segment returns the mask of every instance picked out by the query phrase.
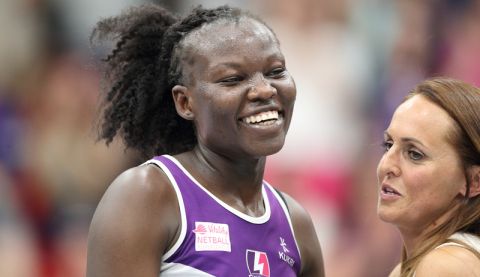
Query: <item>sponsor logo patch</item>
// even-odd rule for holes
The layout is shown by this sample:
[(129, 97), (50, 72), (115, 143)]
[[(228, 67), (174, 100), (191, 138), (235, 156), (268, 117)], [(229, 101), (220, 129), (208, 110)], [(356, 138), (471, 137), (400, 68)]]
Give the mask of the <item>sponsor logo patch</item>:
[(220, 251), (231, 252), (231, 245), (229, 233), (229, 226), (226, 224), (207, 222), (195, 222), (195, 228), (193, 231), (195, 234), (195, 251)]
[(249, 277), (270, 277), (270, 268), (267, 255), (265, 252), (247, 249), (246, 252), (246, 261), (249, 272)]

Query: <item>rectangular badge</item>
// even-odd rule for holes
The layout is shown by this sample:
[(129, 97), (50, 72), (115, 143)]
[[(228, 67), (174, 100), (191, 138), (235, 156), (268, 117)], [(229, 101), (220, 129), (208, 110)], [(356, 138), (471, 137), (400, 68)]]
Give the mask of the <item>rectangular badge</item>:
[(231, 246), (229, 232), (229, 226), (226, 224), (215, 223), (209, 222), (195, 222), (195, 228), (193, 231), (195, 234), (195, 251), (222, 251), (231, 252)]

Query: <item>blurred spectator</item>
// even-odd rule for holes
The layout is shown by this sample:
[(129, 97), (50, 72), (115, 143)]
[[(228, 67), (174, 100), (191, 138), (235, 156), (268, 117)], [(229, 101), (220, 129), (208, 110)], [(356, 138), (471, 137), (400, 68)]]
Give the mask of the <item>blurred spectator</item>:
[[(91, 129), (97, 100), (99, 84), (99, 77), (96, 71), (86, 70), (81, 59), (71, 54), (61, 54), (51, 60), (44, 68), (41, 80), (33, 87), (25, 104), (29, 124), (23, 147), (23, 167), (27, 171), (22, 181), (32, 182), (27, 187), (39, 196), (44, 194), (46, 209), (43, 219), (36, 226), (43, 253), (47, 259), (42, 265), (50, 265), (46, 271), (48, 276), (84, 276), (84, 268), (78, 265), (72, 268), (83, 270), (79, 272), (58, 272), (71, 263), (75, 260), (65, 260), (69, 256), (80, 256), (79, 262), (85, 260), (86, 244), (80, 243), (86, 236), (90, 219), (94, 208), (107, 186), (118, 173), (129, 165), (129, 158), (119, 143), (113, 143), (109, 146), (118, 151), (109, 151), (101, 144), (96, 144)], [(37, 208), (30, 205), (32, 199), (26, 197), (25, 202), (33, 217), (37, 215)], [(56, 251), (64, 252), (68, 250), (75, 252), (61, 255)], [(65, 241), (72, 238), (76, 240)], [(28, 195), (28, 191), (23, 192)]]
[(382, 65), (383, 70), (379, 76), (377, 83), (379, 85), (377, 101), (372, 104), (379, 107), (376, 109), (372, 109), (373, 120), (378, 123), (379, 129), (374, 132), (382, 135), (395, 108), (407, 92), (413, 88), (415, 84), (426, 78), (431, 56), (432, 36), (431, 29), (432, 21), (434, 16), (432, 6), (433, 1), (428, 0), (426, 1), (395, 1), (395, 10), (397, 11), (396, 30), (396, 34), (393, 39), (393, 43), (386, 64)]
[(11, 180), (3, 163), (0, 160), (0, 276), (17, 276), (22, 277), (35, 276), (39, 276), (38, 272), (40, 260), (37, 255), (33, 230), (27, 217), (23, 213), (17, 197), (12, 189), (13, 181)]
[(91, 60), (83, 55), (89, 49), (74, 49), (68, 45), (68, 38), (61, 36), (69, 32), (63, 26), (62, 11), (48, 1), (1, 1), (1, 17), (8, 39), (2, 39), (0, 43), (1, 72), (0, 85), (0, 181), (1, 196), (0, 216), (0, 255), (3, 259), (0, 263), (0, 276), (85, 276), (86, 245), (85, 240), (90, 219), (94, 208), (106, 187), (117, 174), (131, 163), (132, 158), (118, 142), (110, 146), (118, 151), (107, 151), (102, 144), (95, 144), (92, 125), (99, 89), (99, 72), (89, 64)]
[(440, 1), (434, 7), (437, 12), (432, 27), (432, 33), (436, 34), (435, 44), (433, 49), (434, 56), (430, 65), (429, 72), (432, 75), (444, 75), (463, 80), (478, 86), (480, 85), (480, 35), (480, 1), (476, 0), (463, 0), (455, 1), (449, 0)]

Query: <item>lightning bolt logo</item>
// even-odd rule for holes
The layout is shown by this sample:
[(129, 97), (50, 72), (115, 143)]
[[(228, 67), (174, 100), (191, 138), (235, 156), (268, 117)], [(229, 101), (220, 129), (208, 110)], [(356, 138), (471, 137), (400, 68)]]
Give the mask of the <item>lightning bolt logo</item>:
[(267, 254), (264, 252), (253, 250), (246, 249), (246, 259), (247, 265), (249, 272), (250, 272), (249, 277), (270, 277), (270, 269)]

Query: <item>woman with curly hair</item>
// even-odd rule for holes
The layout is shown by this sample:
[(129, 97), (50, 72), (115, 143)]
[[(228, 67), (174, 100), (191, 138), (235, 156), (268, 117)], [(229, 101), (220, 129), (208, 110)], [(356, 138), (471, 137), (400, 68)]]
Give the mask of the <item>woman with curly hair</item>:
[(287, 70), (277, 37), (264, 22), (244, 11), (226, 6), (210, 9), (197, 8), (181, 19), (155, 4), (130, 9), (119, 16), (101, 20), (93, 31), (93, 38), (103, 39), (114, 38), (118, 40), (115, 48), (105, 60), (107, 87), (101, 116), (99, 137), (109, 143), (118, 135), (128, 148), (137, 150), (146, 156), (148, 161), (123, 173), (109, 186), (95, 212), (89, 234), (87, 268), (87, 276), (323, 276), (323, 262), (319, 243), (310, 217), (298, 203), (263, 180), (266, 157), (277, 152), (282, 148), (291, 119), (296, 93), (294, 81)]

